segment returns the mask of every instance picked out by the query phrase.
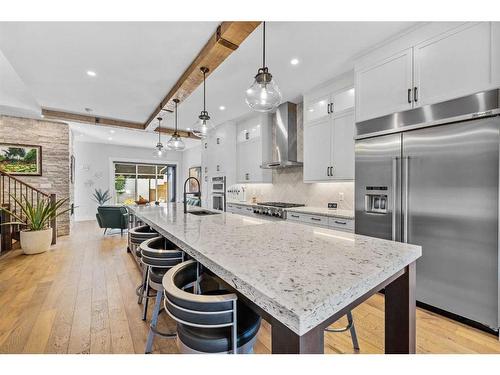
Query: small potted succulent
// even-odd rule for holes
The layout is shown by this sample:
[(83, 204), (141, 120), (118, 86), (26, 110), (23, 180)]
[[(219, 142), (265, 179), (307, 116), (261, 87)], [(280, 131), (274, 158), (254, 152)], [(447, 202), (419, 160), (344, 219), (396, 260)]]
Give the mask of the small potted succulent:
[(21, 248), (25, 254), (35, 254), (47, 251), (50, 247), (52, 240), (52, 229), (50, 225), (51, 220), (65, 213), (69, 212), (71, 208), (61, 210), (61, 208), (68, 200), (68, 198), (59, 199), (53, 205), (49, 199), (41, 199), (38, 203), (34, 204), (29, 201), (26, 195), (21, 200), (11, 195), (12, 198), (20, 208), (23, 214), (15, 213), (5, 208), (0, 208), (9, 214), (15, 220), (2, 225), (18, 225), (26, 227), (20, 233)]

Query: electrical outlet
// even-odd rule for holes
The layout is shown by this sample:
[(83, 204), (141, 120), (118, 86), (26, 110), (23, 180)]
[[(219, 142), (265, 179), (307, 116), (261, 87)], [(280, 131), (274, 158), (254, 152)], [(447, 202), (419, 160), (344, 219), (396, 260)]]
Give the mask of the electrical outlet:
[(338, 204), (334, 202), (330, 202), (332, 203), (328, 203), (328, 208), (331, 209), (337, 209)]
[(339, 201), (343, 201), (344, 199), (344, 193), (343, 192), (339, 192)]

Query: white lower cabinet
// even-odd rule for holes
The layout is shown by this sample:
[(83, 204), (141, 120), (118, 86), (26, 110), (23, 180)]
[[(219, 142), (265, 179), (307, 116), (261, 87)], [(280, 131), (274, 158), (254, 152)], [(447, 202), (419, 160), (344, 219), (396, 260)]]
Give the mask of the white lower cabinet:
[(354, 232), (354, 220), (350, 219), (337, 218), (333, 217), (326, 216), (292, 212), (288, 211), (286, 219), (290, 221), (306, 224), (315, 226), (328, 228), (350, 232)]

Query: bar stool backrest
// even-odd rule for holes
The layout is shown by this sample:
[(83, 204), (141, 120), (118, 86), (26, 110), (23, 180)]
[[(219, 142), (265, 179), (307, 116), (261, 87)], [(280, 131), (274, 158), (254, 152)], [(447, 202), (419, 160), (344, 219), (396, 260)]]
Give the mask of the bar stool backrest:
[(148, 239), (153, 238), (158, 236), (158, 233), (153, 229), (147, 225), (140, 225), (142, 226), (135, 227), (129, 230), (129, 234), (131, 243), (135, 245), (139, 245), (144, 241)]
[(160, 268), (170, 268), (180, 263), (184, 260), (184, 252), (169, 240), (161, 236), (158, 236), (145, 241), (140, 244), (141, 254), (141, 260), (144, 265)]
[(163, 279), (163, 284), (165, 296), (165, 308), (171, 317), (179, 323), (202, 328), (208, 328), (233, 327), (233, 343), (235, 348), (236, 342), (236, 311), (237, 295), (233, 293), (228, 293), (217, 295), (203, 295), (190, 293), (182, 289), (191, 284), (197, 280), (197, 263), (193, 260), (189, 260), (178, 265), (172, 268), (168, 271)]

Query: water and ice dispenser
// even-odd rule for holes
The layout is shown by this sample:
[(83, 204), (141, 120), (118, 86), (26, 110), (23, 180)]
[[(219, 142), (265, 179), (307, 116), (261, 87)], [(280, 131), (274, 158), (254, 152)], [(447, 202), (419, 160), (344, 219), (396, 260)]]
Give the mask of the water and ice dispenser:
[(387, 186), (366, 186), (365, 203), (365, 210), (367, 213), (388, 214), (388, 199)]

